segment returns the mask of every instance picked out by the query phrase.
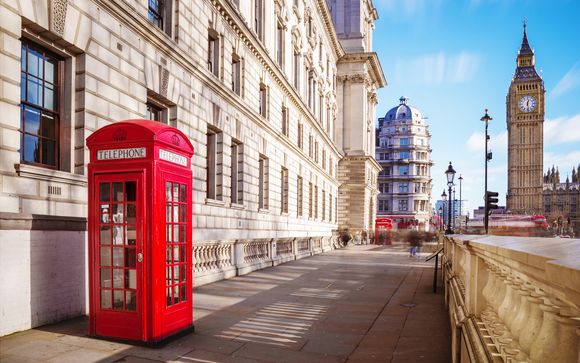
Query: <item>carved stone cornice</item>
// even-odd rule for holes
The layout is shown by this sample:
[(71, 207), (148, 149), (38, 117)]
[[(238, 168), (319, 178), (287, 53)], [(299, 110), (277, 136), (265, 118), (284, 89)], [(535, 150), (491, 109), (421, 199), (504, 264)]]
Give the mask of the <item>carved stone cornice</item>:
[(338, 63), (366, 63), (369, 75), (372, 82), (376, 84), (379, 89), (387, 85), (387, 81), (384, 75), (378, 56), (376, 52), (360, 52), (358, 53), (346, 53), (343, 57), (339, 59)]

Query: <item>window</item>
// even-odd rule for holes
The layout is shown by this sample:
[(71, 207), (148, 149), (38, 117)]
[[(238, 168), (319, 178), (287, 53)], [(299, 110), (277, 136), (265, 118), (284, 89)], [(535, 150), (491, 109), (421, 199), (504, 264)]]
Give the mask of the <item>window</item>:
[(297, 178), (297, 216), (300, 217), (303, 215), (303, 178), (299, 176)]
[(314, 219), (318, 219), (318, 186), (314, 186)]
[(158, 28), (163, 31), (168, 35), (171, 36), (171, 16), (172, 12), (171, 9), (172, 1), (160, 0), (148, 0), (148, 20), (154, 25)]
[[(170, 306), (189, 300), (186, 293), (187, 256), (186, 258), (186, 206), (187, 196), (186, 185), (175, 182), (167, 181), (165, 190), (166, 226), (166, 242), (165, 246), (167, 251), (166, 260), (166, 305)], [(118, 290), (113, 290), (114, 294)]]
[(332, 221), (333, 214), (333, 210), (332, 195), (333, 194), (329, 193), (329, 202), (328, 200), (329, 208), (329, 213), (328, 218), (329, 216), (329, 221)]
[(399, 200), (398, 203), (398, 210), (401, 211), (407, 211), (408, 209), (408, 201), (406, 200)]
[(219, 68), (220, 50), (219, 37), (218, 33), (214, 30), (210, 29), (208, 35), (208, 70), (217, 77), (219, 77)]
[(285, 35), (284, 26), (279, 22), (277, 23), (276, 36), (276, 59), (279, 66), (283, 69), (284, 67), (284, 47)]
[(293, 56), (293, 84), (295, 89), (300, 93), (300, 54), (299, 52), (295, 52)]
[(301, 150), (303, 147), (303, 124), (299, 122), (298, 124), (297, 137), (297, 145)]
[(146, 119), (161, 122), (163, 119), (163, 109), (157, 105), (152, 103), (153, 102), (149, 101), (146, 104)]
[(322, 169), (325, 170), (326, 168), (326, 151), (323, 147), (322, 152)]
[(313, 156), (313, 146), (314, 148), (313, 142), (313, 138), (312, 134), (309, 134), (309, 143), (308, 154), (311, 159)]
[(260, 114), (264, 117), (267, 117), (267, 88), (264, 84), (260, 84), (259, 95), (259, 110)]
[(318, 152), (319, 150), (319, 145), (318, 141), (315, 142), (314, 153), (314, 159), (317, 164), (319, 160), (318, 158), (319, 154)]
[(207, 163), (206, 194), (207, 199), (222, 200), (222, 175), (221, 171), (222, 167), (222, 132), (213, 128), (209, 128), (206, 135), (207, 139)]
[(314, 82), (313, 73), (309, 71), (308, 73), (308, 77), (307, 94), (308, 106), (312, 109), (314, 109), (314, 104), (313, 106), (314, 100)]
[(400, 141), (400, 146), (405, 146), (409, 145), (409, 139), (407, 138), (401, 138)]
[(30, 43), (23, 41), (21, 51), (21, 131), (22, 135), (21, 142), (21, 160), (27, 163), (36, 164), (51, 168), (59, 168), (59, 149), (60, 127), (63, 99), (63, 85), (61, 79), (65, 62), (45, 50)]
[(256, 34), (261, 41), (264, 41), (264, 0), (254, 0), (254, 30)]
[(236, 140), (232, 139), (231, 152), (231, 203), (243, 205), (243, 147), (242, 143)]
[(288, 169), (282, 167), (281, 172), (281, 213), (288, 213)]
[(324, 97), (323, 95), (319, 95), (319, 104), (318, 111), (319, 109), (318, 121), (320, 125), (323, 125), (324, 117), (324, 106), (323, 108), (324, 102)]
[(232, 54), (232, 91), (238, 95), (241, 95), (241, 78), (242, 80), (241, 73), (241, 60), (239, 56), (235, 54)]
[(403, 151), (399, 153), (399, 158), (402, 159), (409, 159), (409, 152), (407, 151)]
[(335, 197), (335, 203), (334, 203), (336, 207), (335, 209), (335, 213), (334, 220), (336, 223), (338, 220), (338, 197)]
[(408, 175), (409, 173), (409, 166), (407, 165), (400, 165), (399, 168), (399, 175)]
[(281, 119), (282, 117), (281, 124), (282, 122), (281, 128), (282, 126), (282, 131), (283, 135), (288, 136), (289, 132), (289, 115), (288, 108), (286, 107), (282, 107), (282, 114)]
[(313, 217), (313, 186), (312, 182), (309, 182), (309, 210), (308, 217), (311, 218)]
[(259, 183), (258, 188), (259, 186), (258, 199), (258, 205), (259, 209), (268, 209), (269, 205), (268, 174), (268, 158), (260, 154), (259, 159)]
[(408, 193), (408, 183), (399, 183), (399, 193)]
[(325, 219), (326, 221), (326, 191), (324, 190), (322, 190), (322, 209), (321, 214), (323, 222)]

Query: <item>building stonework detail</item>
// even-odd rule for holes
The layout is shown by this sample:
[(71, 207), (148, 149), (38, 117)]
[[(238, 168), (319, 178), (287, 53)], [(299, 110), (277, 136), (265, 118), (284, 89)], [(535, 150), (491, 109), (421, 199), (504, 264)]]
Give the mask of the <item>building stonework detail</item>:
[[(22, 263), (18, 266), (0, 263), (2, 275), (17, 277), (24, 270), (33, 282), (37, 277), (22, 254), (41, 245), (44, 234), (52, 237), (57, 251), (69, 245), (57, 243), (59, 237), (85, 241), (87, 232), (79, 231), (77, 218), (87, 217), (87, 165), (90, 157), (84, 140), (96, 130), (119, 120), (151, 118), (178, 128), (188, 136), (195, 148), (192, 164), (193, 233), (196, 270), (202, 276), (195, 283), (206, 283), (334, 248), (333, 233), (343, 227), (361, 230), (372, 228), (378, 164), (374, 160), (374, 129), (363, 133), (369, 120), (374, 119), (375, 102), (359, 102), (386, 84), (378, 58), (368, 43), (364, 49), (353, 49), (333, 24), (331, 9), (325, 0), (264, 0), (257, 14), (251, 1), (210, 0), (189, 2), (170, 0), (162, 2), (167, 9), (151, 9), (151, 2), (84, 0), (51, 0), (43, 2), (14, 1), (1, 3), (0, 85), (5, 89), (0, 98), (0, 150), (0, 255)], [(0, 303), (12, 320), (0, 335), (76, 315), (85, 310), (84, 297), (55, 315), (45, 309), (36, 321), (30, 321), (34, 307), (22, 310), (18, 299), (3, 299), (10, 291), (0, 290)], [(40, 76), (32, 65), (40, 62), (56, 73), (42, 75), (44, 81), (59, 97), (39, 99), (33, 91), (20, 93), (26, 81)], [(72, 265), (60, 264), (58, 274), (66, 275), (85, 268), (86, 247), (70, 250)], [(47, 216), (73, 220), (71, 230), (59, 222), (60, 233), (42, 229)], [(46, 134), (27, 119), (38, 112), (46, 112), (45, 120), (54, 120)], [(363, 81), (344, 85), (336, 79), (351, 75)], [(372, 2), (360, 0), (360, 10), (373, 13)], [(279, 257), (276, 253), (276, 241), (281, 241)], [(363, 199), (357, 199), (359, 190), (365, 191)], [(28, 232), (14, 226), (29, 225)], [(9, 236), (18, 236), (18, 247)], [(40, 108), (56, 98), (59, 102)], [(214, 166), (207, 161), (213, 157), (216, 161)]]

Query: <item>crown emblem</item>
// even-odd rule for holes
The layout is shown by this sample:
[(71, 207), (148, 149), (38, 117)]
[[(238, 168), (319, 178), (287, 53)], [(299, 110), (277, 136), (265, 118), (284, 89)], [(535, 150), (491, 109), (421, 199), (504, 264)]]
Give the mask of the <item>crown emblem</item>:
[(125, 129), (117, 129), (113, 134), (113, 140), (116, 141), (123, 141), (127, 139), (127, 133)]
[(173, 143), (175, 146), (179, 146), (180, 144), (180, 140), (177, 134), (173, 134), (171, 138), (172, 145)]

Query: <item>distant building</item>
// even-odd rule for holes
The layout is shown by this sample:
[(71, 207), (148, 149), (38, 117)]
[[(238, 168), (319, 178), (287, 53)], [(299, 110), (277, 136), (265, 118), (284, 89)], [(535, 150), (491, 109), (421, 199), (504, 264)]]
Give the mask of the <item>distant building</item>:
[[(457, 219), (461, 215), (468, 215), (468, 211), (466, 205), (467, 200), (460, 201), (456, 199), (451, 204), (451, 209), (452, 221)], [(448, 209), (449, 201), (437, 200), (435, 204), (435, 213), (438, 215), (447, 223), (449, 214)]]
[(383, 169), (379, 174), (378, 179), (379, 191), (377, 217), (389, 217), (393, 219), (395, 228), (407, 228), (414, 226), (421, 230), (429, 230), (429, 223), (431, 215), (431, 191), (432, 187), (431, 168), (433, 164), (431, 160), (430, 135), (426, 121), (419, 110), (407, 104), (409, 98), (401, 97), (399, 105), (388, 111), (384, 118), (379, 118), (379, 127), (377, 134), (376, 158)]
[(543, 202), (543, 213), (546, 217), (547, 221), (556, 234), (569, 234), (573, 233), (577, 236), (580, 231), (580, 164), (577, 169), (573, 168), (571, 181), (568, 176), (565, 182), (561, 183), (559, 171), (553, 167), (544, 176), (544, 180), (542, 196)]

